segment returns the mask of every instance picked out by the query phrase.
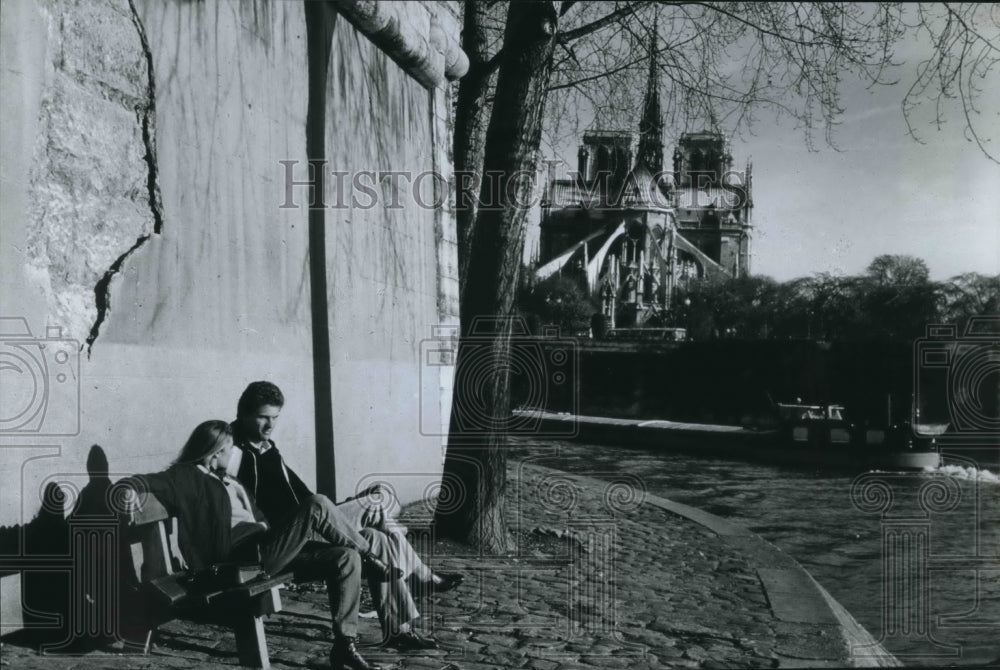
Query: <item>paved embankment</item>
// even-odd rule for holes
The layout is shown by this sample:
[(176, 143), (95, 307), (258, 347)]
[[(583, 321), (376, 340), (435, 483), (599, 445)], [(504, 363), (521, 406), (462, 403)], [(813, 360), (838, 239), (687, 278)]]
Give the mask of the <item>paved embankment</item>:
[[(520, 547), (517, 556), (499, 558), (471, 555), (457, 544), (439, 540), (423, 549), (438, 570), (464, 572), (468, 579), (459, 589), (423, 601), (422, 633), (434, 635), (443, 645), (440, 651), (402, 654), (376, 647), (365, 648), (366, 657), (392, 668), (569, 670), (573, 668), (712, 668), (898, 665), (792, 558), (742, 527), (697, 509), (648, 494), (626, 477), (607, 482), (522, 462), (511, 464), (508, 518)], [(213, 665), (236, 665), (233, 635), (222, 627), (174, 621), (161, 627), (155, 654), (145, 658), (98, 651), (79, 657), (41, 657), (31, 649), (8, 643), (3, 646), (3, 665), (27, 668), (195, 668)], [(315, 586), (286, 594), (285, 611), (271, 617), (266, 626), (274, 668), (324, 668), (330, 643), (325, 594)], [(426, 520), (420, 505), (408, 508), (403, 519), (416, 531)], [(375, 619), (362, 620), (362, 641), (374, 644), (379, 634)]]

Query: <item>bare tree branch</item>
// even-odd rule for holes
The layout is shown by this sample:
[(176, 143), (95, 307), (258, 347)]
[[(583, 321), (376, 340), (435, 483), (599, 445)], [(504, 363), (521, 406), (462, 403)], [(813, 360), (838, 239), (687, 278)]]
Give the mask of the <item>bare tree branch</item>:
[(580, 27), (562, 32), (557, 37), (557, 43), (564, 44), (576, 40), (589, 35), (627, 16), (634, 14), (637, 8), (642, 5), (646, 4), (646, 2), (630, 2), (621, 6), (612, 12), (600, 18)]

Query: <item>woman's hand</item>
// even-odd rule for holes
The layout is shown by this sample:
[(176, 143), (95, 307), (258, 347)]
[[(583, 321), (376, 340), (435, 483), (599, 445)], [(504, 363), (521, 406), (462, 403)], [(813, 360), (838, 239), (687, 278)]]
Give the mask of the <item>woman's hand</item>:
[(362, 527), (367, 527), (380, 529), (384, 526), (385, 520), (385, 516), (384, 511), (381, 505), (377, 504), (366, 508), (362, 515), (361, 521)]

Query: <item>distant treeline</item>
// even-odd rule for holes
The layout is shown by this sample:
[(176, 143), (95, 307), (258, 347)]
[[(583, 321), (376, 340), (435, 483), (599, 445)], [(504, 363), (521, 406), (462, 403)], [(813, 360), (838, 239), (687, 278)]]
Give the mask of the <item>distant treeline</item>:
[[(970, 316), (1000, 314), (1000, 277), (968, 272), (941, 282), (930, 281), (927, 265), (921, 259), (903, 255), (882, 255), (875, 258), (862, 275), (844, 276), (822, 273), (781, 283), (767, 276), (749, 276), (720, 281), (693, 281), (677, 290), (670, 309), (656, 325), (685, 327), (691, 340), (723, 339), (910, 340), (923, 336), (929, 323), (953, 323), (961, 334)], [(574, 280), (562, 276), (522, 291), (519, 307), (530, 323), (556, 323), (565, 334), (586, 332), (597, 306)]]

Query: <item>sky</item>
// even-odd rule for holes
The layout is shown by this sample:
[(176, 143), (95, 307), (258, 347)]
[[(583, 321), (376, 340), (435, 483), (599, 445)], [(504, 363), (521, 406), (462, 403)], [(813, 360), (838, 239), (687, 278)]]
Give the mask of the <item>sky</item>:
[[(1000, 275), (1000, 165), (990, 160), (966, 135), (960, 108), (946, 109), (946, 123), (938, 130), (925, 111), (914, 118), (923, 145), (909, 136), (900, 104), (919, 60), (928, 53), (928, 46), (915, 41), (901, 45), (896, 55), (906, 61), (896, 85), (867, 90), (860, 82), (846, 79), (841, 90), (845, 112), (834, 134), (835, 150), (818, 137), (813, 151), (808, 148), (801, 131), (789, 120), (761, 116), (748, 137), (731, 139), (735, 168), (752, 159), (755, 232), (752, 245), (752, 271), (782, 281), (821, 272), (849, 275), (862, 273), (874, 257), (881, 254), (908, 254), (925, 260), (933, 280), (942, 280), (966, 272)], [(993, 72), (998, 81), (985, 83), (980, 102), (982, 128), (993, 128), (992, 154), (1000, 156), (1000, 72)], [(577, 144), (543, 147), (543, 156), (560, 158), (575, 169)], [(669, 166), (673, 147), (667, 144), (665, 166)]]
[[(965, 272), (1000, 275), (1000, 166), (988, 159), (975, 144), (966, 139), (961, 121), (953, 114), (942, 131), (928, 127), (922, 130), (923, 145), (908, 136), (899, 102), (902, 92), (896, 87), (872, 94), (852, 89), (845, 98), (846, 113), (835, 137), (840, 152), (824, 145), (809, 152), (799, 132), (776, 125), (758, 127), (757, 136), (733, 146), (735, 157), (752, 157), (754, 168), (754, 272), (785, 280), (818, 272), (859, 275), (878, 254), (908, 254), (925, 260), (933, 280), (941, 280)], [(1000, 83), (985, 108), (1000, 110)]]

